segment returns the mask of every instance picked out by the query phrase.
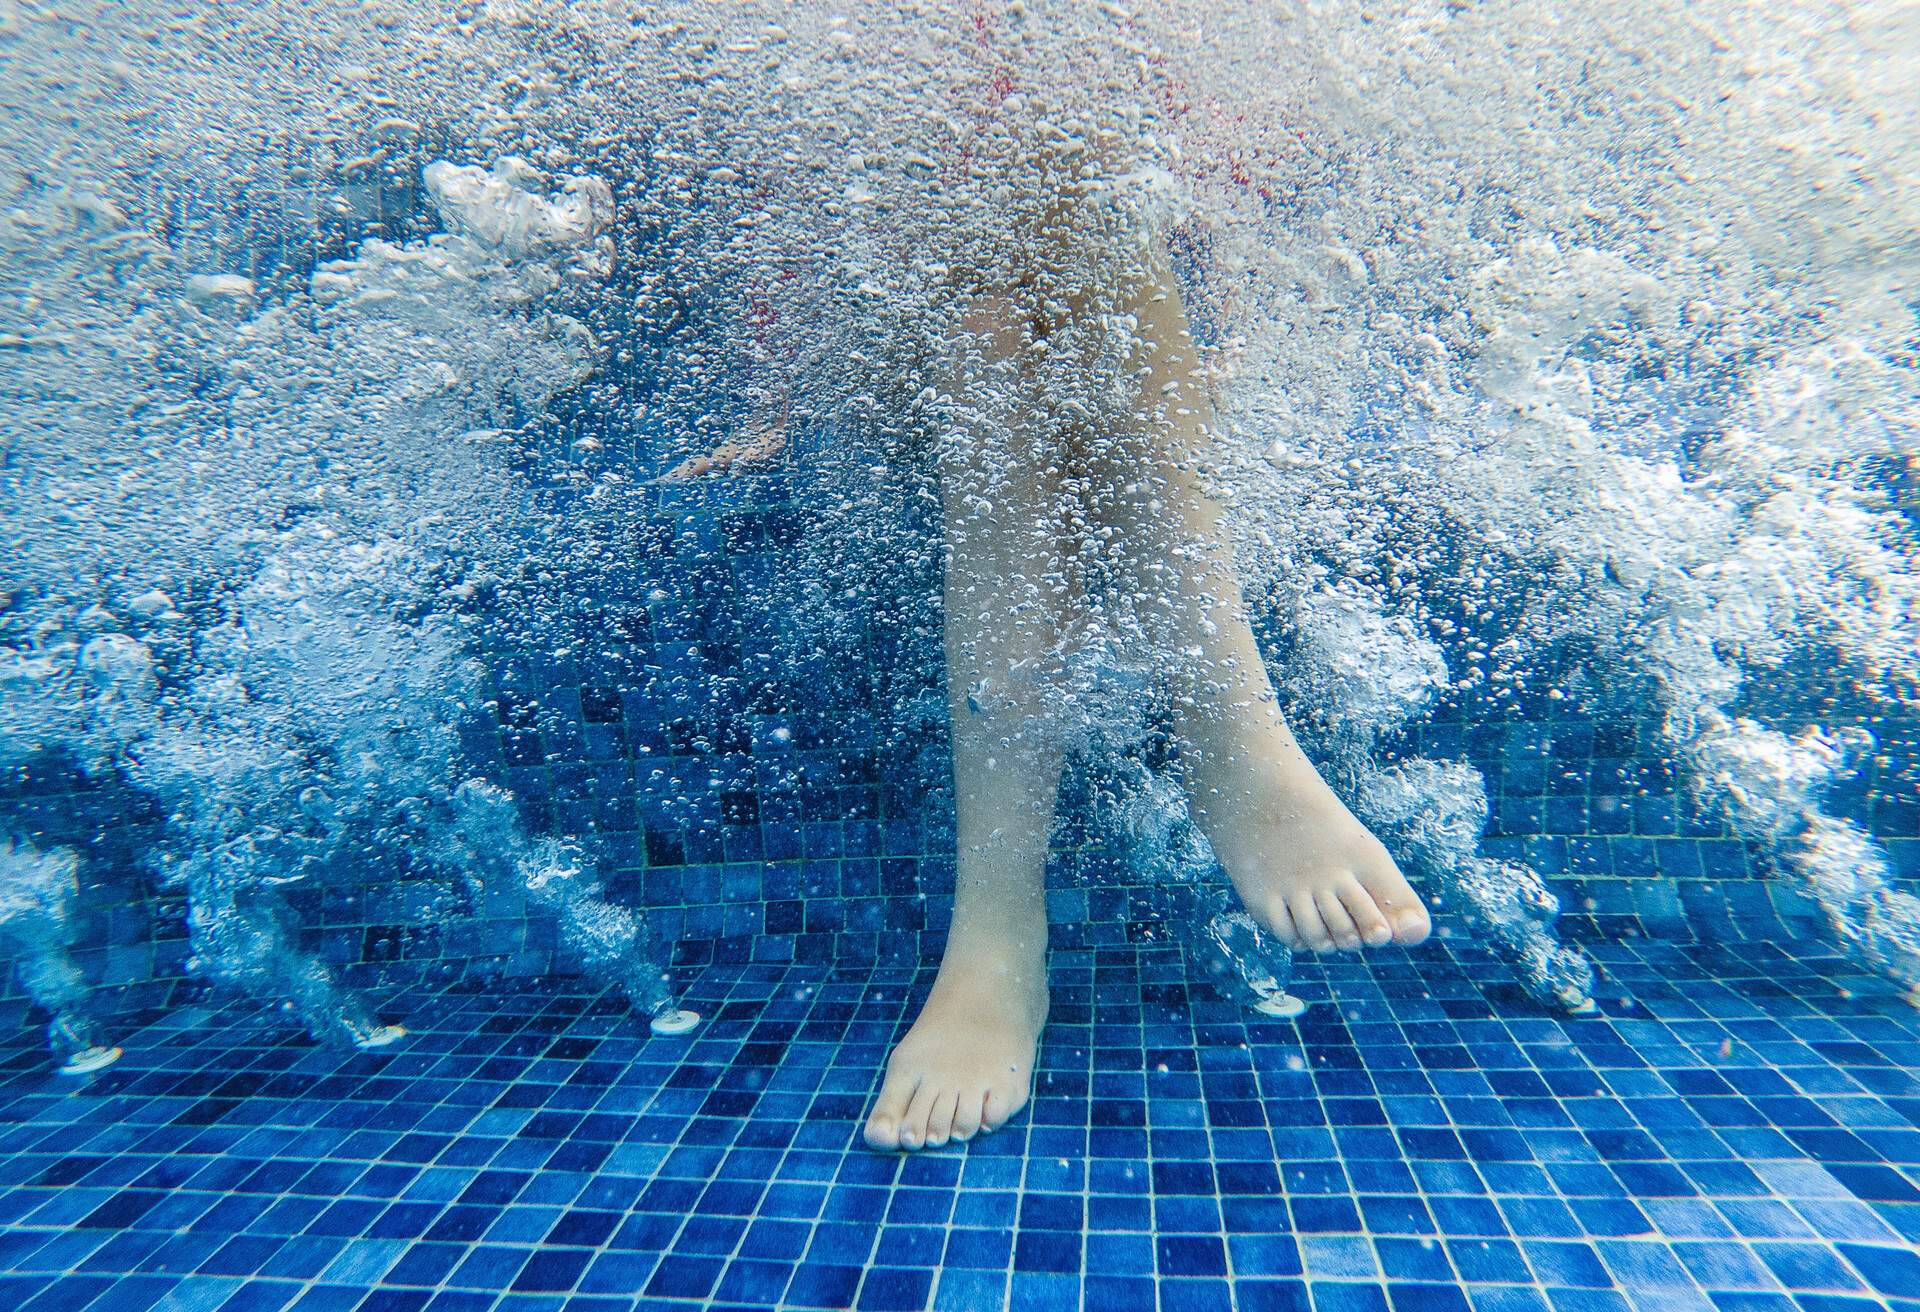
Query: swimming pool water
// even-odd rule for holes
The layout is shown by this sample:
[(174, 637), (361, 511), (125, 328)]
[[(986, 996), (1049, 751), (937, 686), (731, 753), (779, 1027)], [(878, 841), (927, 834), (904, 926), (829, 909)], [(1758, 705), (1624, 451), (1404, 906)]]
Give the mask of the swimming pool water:
[[(790, 4), (73, 3), (0, 9), (0, 766), (0, 1300), (0, 1312), (635, 1312), (666, 1308), (1230, 1312), (1920, 1312), (1920, 470), (1914, 350), (1920, 29), (1899, 3), (1382, 5)], [(1034, 1102), (994, 1137), (902, 1158), (867, 1151), (859, 1126), (948, 934), (957, 864), (947, 706), (944, 583), (953, 508), (1060, 483), (1025, 569), (1062, 585), (1066, 679), (1074, 762), (1050, 852), (1053, 1000)], [(1443, 935), (1421, 949), (1299, 965), (1300, 1020), (1260, 1017), (1178, 944), (1221, 886), (1173, 779), (1176, 680), (1209, 644), (1130, 640), (1164, 589), (1127, 582), (1182, 498), (1134, 502), (1133, 461), (1185, 450), (1218, 488), (1271, 673), (1317, 760), (1444, 906)], [(685, 483), (671, 472), (781, 415), (793, 444), (767, 468)], [(1220, 395), (1127, 382), (1191, 328)], [(699, 1029), (650, 1034), (664, 964)], [(1017, 357), (969, 326), (976, 294), (1025, 339)], [(1188, 327), (1154, 329), (1138, 297), (1154, 281)], [(49, 1067), (113, 1043), (119, 1064), (82, 1078)]]
[(146, 1013), (119, 1066), (79, 1087), (48, 1074), (39, 1045), (11, 1038), (0, 1085), (0, 1290), (18, 1310), (305, 1312), (639, 1312), (667, 1308), (1053, 1309), (1283, 1312), (1557, 1312), (1920, 1309), (1920, 1018), (1886, 985), (1845, 964), (1825, 945), (1599, 943), (1601, 1015), (1550, 1017), (1522, 1002), (1501, 966), (1457, 937), (1418, 949), (1302, 966), (1297, 991), (1314, 1003), (1297, 1023), (1258, 1017), (1191, 976), (1177, 949), (1152, 945), (1055, 952), (1053, 1009), (1033, 1104), (998, 1135), (905, 1158), (866, 1151), (857, 1133), (885, 1054), (932, 970), (868, 965), (712, 965), (685, 973), (683, 996), (713, 1021), (687, 1038), (654, 1038), (620, 997), (567, 978), (400, 993), (381, 1009), (412, 1033), (390, 1053), (340, 1055), (246, 1004)]

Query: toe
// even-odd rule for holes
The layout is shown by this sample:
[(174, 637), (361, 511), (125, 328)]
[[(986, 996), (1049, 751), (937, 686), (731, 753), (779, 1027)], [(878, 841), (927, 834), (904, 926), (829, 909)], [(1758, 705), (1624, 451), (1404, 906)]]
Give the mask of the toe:
[(1380, 946), (1392, 941), (1393, 928), (1373, 897), (1361, 884), (1357, 878), (1349, 876), (1338, 885), (1337, 892), (1362, 940), (1369, 946)]
[(1360, 935), (1339, 894), (1337, 886), (1322, 886), (1315, 891), (1315, 902), (1334, 944), (1343, 949), (1353, 949), (1360, 945)]
[(1425, 941), (1429, 936), (1431, 929), (1431, 919), (1425, 907), (1416, 902), (1410, 912), (1402, 918), (1396, 929), (1396, 941), (1405, 946), (1415, 946)]
[(954, 1140), (964, 1142), (971, 1139), (981, 1128), (985, 1097), (984, 1093), (970, 1093), (957, 1098), (953, 1118), (951, 1135)]
[(877, 1150), (890, 1151), (900, 1147), (900, 1126), (920, 1082), (917, 1073), (895, 1073), (890, 1068), (868, 1119), (864, 1133), (866, 1143)]
[(1411, 947), (1425, 940), (1430, 930), (1430, 917), (1420, 898), (1396, 866), (1388, 859), (1384, 865), (1359, 871), (1359, 882), (1372, 897), (1392, 927), (1395, 942)]
[(1279, 896), (1273, 896), (1256, 912), (1250, 904), (1247, 910), (1254, 911), (1255, 918), (1263, 924), (1271, 934), (1288, 947), (1300, 947), (1301, 939), (1285, 900)]
[(1008, 1100), (996, 1090), (989, 1089), (983, 1099), (982, 1129), (988, 1131), (996, 1130), (1004, 1125), (1011, 1113)]
[(1332, 946), (1332, 940), (1311, 892), (1301, 892), (1290, 898), (1287, 905), (1301, 945), (1315, 951), (1324, 951)]
[(983, 1129), (997, 1129), (1004, 1125), (1018, 1110), (1024, 1099), (1016, 1101), (1015, 1096), (1007, 1090), (996, 1087), (988, 1090), (983, 1103), (982, 1122)]
[(957, 1090), (941, 1094), (934, 1103), (928, 1122), (926, 1145), (930, 1147), (940, 1147), (945, 1145), (951, 1136), (959, 1094)]
[(940, 1091), (924, 1080), (916, 1091), (900, 1122), (899, 1143), (902, 1148), (917, 1149), (926, 1143), (929, 1121)]

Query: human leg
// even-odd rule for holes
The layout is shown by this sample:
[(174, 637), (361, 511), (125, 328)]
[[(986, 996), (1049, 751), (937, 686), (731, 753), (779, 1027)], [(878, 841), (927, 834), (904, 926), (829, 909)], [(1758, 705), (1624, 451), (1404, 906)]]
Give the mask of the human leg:
[(1045, 459), (1018, 362), (1026, 322), (1007, 299), (985, 301), (967, 324), (973, 363), (951, 383), (956, 423), (942, 438), (941, 469), (945, 539), (945, 638), (957, 823), (955, 900), (948, 942), (932, 993), (892, 1055), (864, 1131), (868, 1144), (881, 1149), (935, 1146), (1004, 1124), (1029, 1098), (1037, 1039), (1047, 1014), (1044, 863), (1061, 765), (1061, 746), (1045, 704), (1045, 686), (1059, 657), (1072, 584), (1053, 531), (1060, 513), (1057, 467)]
[(1149, 277), (1108, 310), (1133, 317), (1136, 345), (1129, 366), (1135, 389), (1130, 418), (1112, 431), (1089, 432), (1077, 446), (1076, 472), (1087, 477), (1093, 511), (1116, 531), (1112, 559), (1139, 635), (1171, 684), (1182, 766), (1194, 813), (1249, 911), (1285, 942), (1314, 949), (1420, 942), (1430, 930), (1428, 912), (1387, 852), (1321, 779), (1287, 726), (1252, 633), (1220, 505), (1205, 489), (1198, 467), (1213, 419), (1210, 388), (1169, 267), (1161, 257)]

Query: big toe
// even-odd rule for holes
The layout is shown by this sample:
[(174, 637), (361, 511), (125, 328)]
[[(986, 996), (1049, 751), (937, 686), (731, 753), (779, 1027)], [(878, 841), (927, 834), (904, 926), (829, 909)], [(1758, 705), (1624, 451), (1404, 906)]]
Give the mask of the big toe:
[(899, 1122), (895, 1119), (886, 1117), (877, 1112), (871, 1114), (863, 1129), (863, 1137), (867, 1146), (878, 1151), (895, 1151), (901, 1146)]
[(880, 1151), (893, 1151), (902, 1146), (902, 1126), (920, 1082), (917, 1076), (889, 1072), (877, 1097), (864, 1128), (864, 1139), (868, 1146)]
[(1021, 1110), (1026, 1101), (1026, 1089), (1003, 1088), (995, 1087), (988, 1090), (983, 1100), (981, 1128), (988, 1131), (999, 1129)]
[(1431, 923), (1428, 911), (1420, 897), (1396, 866), (1389, 861), (1386, 865), (1362, 871), (1359, 876), (1361, 884), (1392, 928), (1392, 942), (1405, 946), (1414, 946), (1424, 941), (1430, 933)]
[(1395, 941), (1405, 946), (1415, 946), (1425, 941), (1429, 936), (1431, 929), (1431, 920), (1427, 911), (1416, 898), (1410, 911), (1400, 917), (1396, 925)]

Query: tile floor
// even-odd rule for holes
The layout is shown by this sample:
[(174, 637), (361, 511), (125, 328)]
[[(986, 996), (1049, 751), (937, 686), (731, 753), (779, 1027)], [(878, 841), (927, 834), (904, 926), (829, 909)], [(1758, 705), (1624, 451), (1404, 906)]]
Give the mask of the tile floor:
[(54, 1077), (23, 1039), (0, 1052), (0, 1298), (7, 1312), (488, 1312), (646, 1312), (674, 1308), (1053, 1309), (1274, 1312), (1919, 1311), (1920, 1012), (1810, 944), (1804, 957), (1770, 946), (1602, 945), (1604, 1013), (1576, 1021), (1545, 1016), (1518, 998), (1501, 966), (1456, 942), (1303, 968), (1297, 990), (1315, 1003), (1299, 1022), (1266, 1020), (1190, 977), (1176, 949), (1148, 947), (1055, 955), (1055, 1010), (1030, 1111), (991, 1138), (903, 1159), (859, 1148), (858, 1123), (889, 1041), (929, 970), (715, 965), (687, 981), (686, 998), (712, 1020), (686, 1038), (651, 1038), (622, 1001), (570, 980), (496, 983), (391, 999), (412, 1036), (378, 1056), (332, 1053), (248, 1004), (135, 1018), (120, 1066), (86, 1081)]

